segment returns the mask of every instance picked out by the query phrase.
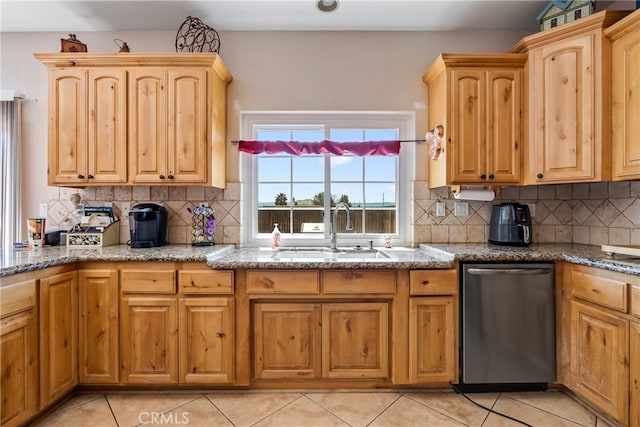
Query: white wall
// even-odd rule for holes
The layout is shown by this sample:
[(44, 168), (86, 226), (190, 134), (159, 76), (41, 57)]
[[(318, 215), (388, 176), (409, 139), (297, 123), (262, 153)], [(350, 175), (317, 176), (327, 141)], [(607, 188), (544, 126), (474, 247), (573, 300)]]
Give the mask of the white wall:
[[(518, 32), (288, 32), (244, 32), (221, 32), (221, 56), (234, 78), (228, 89), (228, 139), (238, 138), (238, 110), (415, 110), (417, 105), (416, 135), (421, 136), (426, 130), (426, 111), (422, 108), (427, 92), (421, 76), (440, 52), (504, 52), (526, 34)], [(61, 37), (66, 38), (67, 34), (51, 33), (0, 33), (0, 88), (20, 91), (26, 95), (23, 110), (24, 159), (23, 168), (23, 213), (25, 217), (37, 215), (39, 203), (49, 200), (46, 175), (47, 123), (47, 76), (45, 67), (33, 58), (33, 52), (59, 52)], [(152, 32), (96, 32), (76, 35), (87, 46), (90, 52), (118, 52), (114, 37), (126, 41), (133, 52), (175, 52), (175, 31)], [(230, 145), (227, 158), (228, 181), (238, 181), (238, 155)], [(426, 180), (426, 171), (418, 161), (416, 180)], [(416, 158), (425, 158), (419, 149)]]

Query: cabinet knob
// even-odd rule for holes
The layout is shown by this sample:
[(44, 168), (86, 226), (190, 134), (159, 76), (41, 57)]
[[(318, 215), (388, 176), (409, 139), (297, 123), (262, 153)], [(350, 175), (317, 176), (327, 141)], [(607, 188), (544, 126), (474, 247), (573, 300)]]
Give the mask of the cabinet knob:
[(80, 174), (78, 174), (77, 177), (79, 179), (84, 179), (84, 175)]
[(495, 178), (494, 174), (490, 174), (489, 177), (489, 179), (494, 179)]
[(217, 332), (216, 334), (217, 336), (223, 338), (221, 337), (225, 337), (225, 334), (222, 332)]
[(171, 174), (169, 174), (168, 177), (169, 180), (174, 179), (174, 176)]
[(88, 179), (92, 179), (95, 177), (91, 174), (89, 174), (88, 177)]
[(426, 286), (427, 285), (429, 284), (429, 280), (424, 280), (423, 282), (422, 280), (422, 285)]
[(164, 180), (165, 178), (165, 176), (164, 175), (160, 175), (159, 178), (159, 179)]
[(543, 178), (543, 174), (542, 173), (539, 173), (535, 176), (539, 179), (542, 179)]
[(486, 174), (483, 174), (479, 177), (484, 180), (485, 178), (486, 180)]

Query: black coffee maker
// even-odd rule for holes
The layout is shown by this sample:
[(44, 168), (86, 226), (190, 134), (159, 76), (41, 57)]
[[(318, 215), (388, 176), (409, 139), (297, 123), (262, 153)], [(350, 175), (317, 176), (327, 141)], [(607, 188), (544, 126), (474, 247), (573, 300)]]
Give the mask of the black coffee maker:
[(517, 246), (528, 246), (532, 241), (532, 224), (528, 205), (516, 203), (501, 203), (503, 204), (493, 206), (489, 230), (489, 242), (495, 244)]
[(147, 203), (135, 205), (129, 212), (130, 240), (130, 244), (131, 248), (147, 248), (167, 245), (167, 224), (168, 214), (166, 208), (157, 204)]

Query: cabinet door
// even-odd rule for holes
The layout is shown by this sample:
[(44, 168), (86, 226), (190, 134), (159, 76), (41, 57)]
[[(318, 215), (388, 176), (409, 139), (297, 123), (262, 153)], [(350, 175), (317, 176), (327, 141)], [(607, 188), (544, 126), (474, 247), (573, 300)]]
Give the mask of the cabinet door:
[(86, 183), (88, 174), (87, 165), (87, 71), (82, 69), (68, 68), (57, 68), (49, 70), (48, 112), (49, 116), (48, 131), (48, 181), (49, 185), (60, 184)]
[(207, 183), (207, 165), (208, 161), (207, 150), (207, 71), (203, 69), (175, 69), (169, 71), (168, 140), (168, 176), (169, 182), (182, 183)]
[(88, 183), (123, 183), (127, 182), (126, 101), (126, 72), (122, 69), (110, 69), (90, 69), (89, 74), (88, 103), (89, 107), (88, 146)]
[(234, 378), (234, 303), (233, 298), (202, 298), (194, 297), (180, 299), (179, 306), (180, 313), (179, 326), (180, 330), (179, 337), (180, 383), (232, 383)]
[(423, 298), (410, 298), (409, 327), (409, 377), (411, 383), (456, 382), (455, 359), (456, 355), (455, 348), (456, 341), (454, 309), (454, 297), (423, 297)]
[(616, 65), (612, 72), (612, 91), (613, 101), (612, 105), (613, 117), (612, 125), (613, 131), (613, 180), (640, 179), (640, 128), (640, 79), (640, 38), (638, 31), (632, 31), (613, 43), (612, 51), (613, 57), (612, 63)]
[(168, 176), (167, 156), (167, 81), (166, 70), (150, 68), (133, 68), (128, 71), (129, 95), (129, 159), (130, 181), (134, 183), (158, 183), (165, 182)]
[(178, 380), (178, 367), (177, 350), (178, 346), (177, 331), (178, 320), (177, 311), (177, 301), (175, 297), (138, 297), (132, 296), (121, 299), (121, 328), (120, 332), (121, 346), (121, 378), (124, 383), (168, 383), (175, 384)]
[(23, 425), (25, 421), (36, 414), (38, 407), (37, 324), (35, 310), (33, 308), (8, 319), (4, 319), (0, 327), (0, 370), (2, 377), (0, 384), (0, 424), (4, 426), (14, 426)]
[(108, 384), (119, 383), (119, 366), (118, 323), (119, 319), (118, 308), (118, 287), (117, 270), (113, 269), (103, 270), (79, 270), (79, 383), (84, 384)]
[(474, 69), (451, 70), (450, 88), (451, 112), (452, 118), (448, 129), (450, 141), (447, 146), (449, 147), (448, 161), (451, 172), (451, 184), (464, 183), (485, 182), (481, 175), (486, 174), (486, 119), (485, 115), (486, 89), (484, 70)]
[(521, 144), (522, 140), (521, 109), (522, 71), (514, 69), (488, 69), (487, 74), (487, 96), (486, 119), (487, 123), (486, 150), (487, 154), (486, 179), (488, 183), (516, 183), (520, 182)]
[(532, 100), (532, 115), (530, 139), (533, 150), (530, 154), (534, 160), (530, 165), (533, 183), (558, 182), (585, 182), (599, 180), (602, 148), (601, 132), (599, 128), (602, 124), (599, 118), (597, 129), (595, 104), (596, 100), (601, 101), (601, 89), (602, 81), (596, 84), (596, 77), (602, 78), (601, 73), (597, 72), (602, 67), (596, 63), (595, 51), (595, 36), (592, 31), (582, 36), (558, 41), (532, 51), (530, 96)]
[(58, 274), (40, 280), (40, 408), (45, 407), (74, 388), (78, 381), (78, 290), (77, 271)]
[(630, 324), (630, 421), (629, 425), (636, 427), (640, 426), (640, 323), (632, 322)]
[(389, 332), (388, 303), (384, 302), (370, 303), (330, 303), (322, 305), (322, 377), (327, 378), (387, 378), (389, 374)]
[(319, 304), (306, 304), (254, 303), (254, 377), (260, 379), (307, 378), (320, 378), (321, 345), (321, 335), (320, 331), (321, 313)]
[(569, 385), (576, 392), (603, 411), (613, 417), (624, 425), (628, 423), (629, 387), (629, 372), (627, 362), (629, 347), (629, 321), (610, 314), (604, 311), (572, 300), (571, 305), (572, 328), (571, 343), (573, 351), (571, 358), (571, 370), (574, 383)]

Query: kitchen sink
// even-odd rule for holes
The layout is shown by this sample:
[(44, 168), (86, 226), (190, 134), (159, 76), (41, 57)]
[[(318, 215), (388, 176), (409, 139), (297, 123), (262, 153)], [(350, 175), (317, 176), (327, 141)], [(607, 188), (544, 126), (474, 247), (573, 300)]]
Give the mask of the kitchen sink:
[(324, 261), (343, 261), (341, 260), (361, 261), (379, 259), (393, 259), (390, 255), (376, 249), (340, 248), (336, 251), (332, 251), (328, 248), (320, 247), (284, 247), (275, 252), (272, 257), (275, 259), (285, 259), (293, 261), (297, 259), (304, 260), (318, 259)]

